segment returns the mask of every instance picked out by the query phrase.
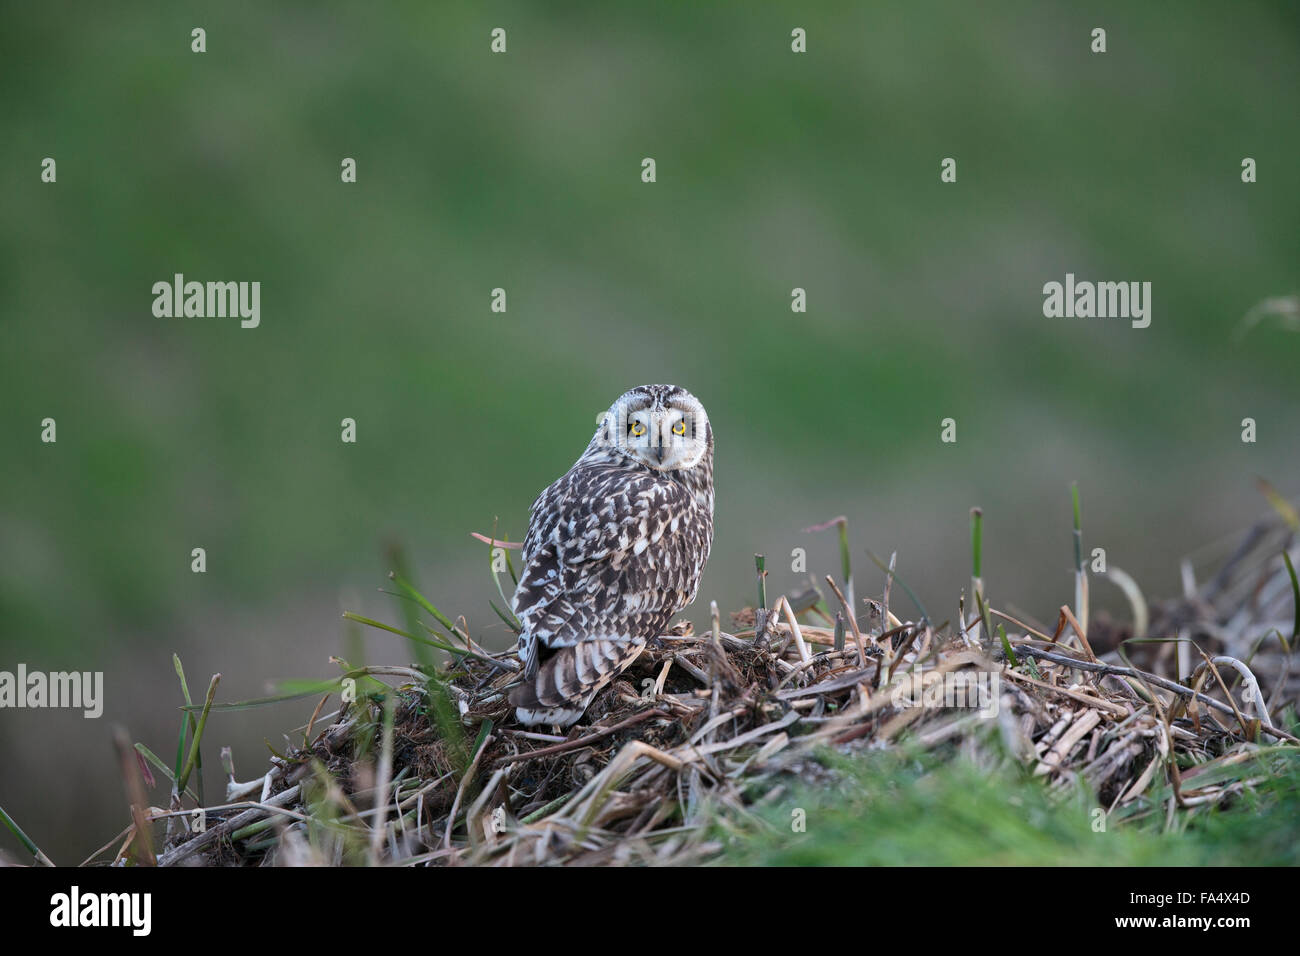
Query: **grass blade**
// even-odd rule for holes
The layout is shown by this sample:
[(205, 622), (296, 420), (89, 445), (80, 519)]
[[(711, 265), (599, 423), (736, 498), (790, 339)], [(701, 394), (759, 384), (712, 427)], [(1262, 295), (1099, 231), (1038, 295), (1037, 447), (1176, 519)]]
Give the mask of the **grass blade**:
[(1292, 646), (1294, 646), (1297, 639), (1300, 635), (1300, 583), (1297, 579), (1297, 573), (1288, 553), (1283, 550), (1283, 558), (1289, 575), (1293, 593), (1294, 615)]
[(1, 806), (0, 808), (0, 819), (31, 855), (38, 864), (51, 867), (55, 865), (26, 834)]
[(1087, 572), (1084, 562), (1081, 529), (1081, 513), (1078, 486), (1076, 482), (1071, 484), (1073, 511), (1073, 544), (1075, 564), (1075, 597), (1074, 606), (1079, 623), (1083, 631), (1087, 632), (1089, 611), (1089, 602)]
[(196, 727), (191, 740), (190, 755), (182, 772), (176, 782), (177, 791), (185, 791), (190, 776), (198, 762), (201, 740), (208, 716), (211, 710), (217, 686), (221, 678), (221, 674), (215, 674), (211, 679), (205, 700), (204, 706), (197, 721)]

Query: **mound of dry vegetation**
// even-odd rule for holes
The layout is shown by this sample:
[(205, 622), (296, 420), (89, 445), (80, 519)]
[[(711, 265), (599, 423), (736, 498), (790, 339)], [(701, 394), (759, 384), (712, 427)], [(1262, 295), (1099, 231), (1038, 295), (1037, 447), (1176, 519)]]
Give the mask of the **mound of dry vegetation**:
[[(438, 626), (412, 617), (406, 637), (448, 652), (443, 665), (349, 667), (323, 691), (310, 719), (258, 777), (241, 783), (225, 750), (226, 802), (196, 811), (181, 747), (174, 774), (155, 758), (123, 761), (129, 782), (153, 765), (173, 779), (172, 806), (162, 810), (134, 800), (134, 822), (106, 848), (99, 861), (192, 865), (659, 863), (725, 861), (729, 828), (802, 783), (836, 783), (825, 754), (896, 748), (1019, 766), (1054, 791), (1086, 785), (1116, 824), (1154, 814), (1188, 814), (1233, 801), (1267, 774), (1268, 758), (1299, 743), (1272, 716), (1294, 708), (1298, 681), (1290, 666), (1297, 589), (1288, 557), (1295, 535), (1288, 520), (1262, 522), (1231, 549), (1207, 556), (1215, 572), (1198, 584), (1195, 562), (1185, 564), (1186, 596), (1151, 608), (1133, 583), (1117, 571), (1110, 575), (1131, 597), (1132, 622), (1086, 624), (1088, 579), (1080, 561), (1075, 605), (1061, 607), (1055, 628), (1035, 627), (986, 604), (979, 569), (979, 514), (974, 515), (975, 569), (958, 625), (899, 620), (888, 607), (895, 576), (886, 570), (882, 596), (861, 602), (855, 617), (845, 537), (844, 588), (828, 576), (805, 594), (768, 600), (759, 561), (760, 607), (741, 609), (724, 631), (715, 605), (710, 629), (700, 635), (684, 623), (648, 646), (635, 663), (596, 699), (582, 722), (562, 736), (515, 724), (505, 697), (519, 667), (511, 652), (487, 653), (471, 639), (463, 619), (452, 623), (399, 578), (398, 582)], [(190, 750), (196, 756), (212, 700), (189, 708)], [(431, 638), (413, 636), (417, 622)]]

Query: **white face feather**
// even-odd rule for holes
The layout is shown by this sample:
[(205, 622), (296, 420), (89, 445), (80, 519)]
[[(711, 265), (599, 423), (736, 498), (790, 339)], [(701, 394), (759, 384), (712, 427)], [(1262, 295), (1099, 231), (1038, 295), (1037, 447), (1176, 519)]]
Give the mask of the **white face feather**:
[(691, 469), (700, 463), (708, 449), (708, 417), (701, 403), (690, 393), (679, 389), (662, 399), (635, 389), (620, 397), (605, 415), (597, 437), (626, 455), (654, 470), (664, 472)]

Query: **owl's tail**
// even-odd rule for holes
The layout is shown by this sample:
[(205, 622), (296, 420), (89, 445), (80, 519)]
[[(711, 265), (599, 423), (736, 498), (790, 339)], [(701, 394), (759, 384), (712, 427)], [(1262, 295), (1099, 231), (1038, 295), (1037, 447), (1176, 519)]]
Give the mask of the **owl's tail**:
[(520, 722), (527, 725), (549, 725), (568, 726), (579, 720), (596, 694), (636, 659), (646, 642), (643, 638), (616, 638), (612, 639), (594, 639), (555, 649), (540, 665), (532, 676), (527, 678), (511, 692), (510, 701)]

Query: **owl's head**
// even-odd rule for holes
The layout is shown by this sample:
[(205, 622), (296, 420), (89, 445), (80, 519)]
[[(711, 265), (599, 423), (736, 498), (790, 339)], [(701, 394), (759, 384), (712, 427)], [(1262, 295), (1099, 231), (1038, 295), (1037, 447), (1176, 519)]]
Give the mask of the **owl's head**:
[(603, 414), (593, 443), (612, 449), (657, 471), (674, 471), (695, 468), (710, 450), (711, 436), (707, 414), (698, 399), (683, 388), (671, 385), (645, 385), (627, 391)]

